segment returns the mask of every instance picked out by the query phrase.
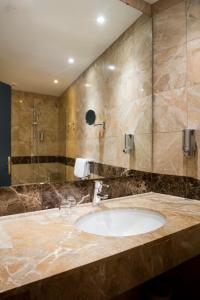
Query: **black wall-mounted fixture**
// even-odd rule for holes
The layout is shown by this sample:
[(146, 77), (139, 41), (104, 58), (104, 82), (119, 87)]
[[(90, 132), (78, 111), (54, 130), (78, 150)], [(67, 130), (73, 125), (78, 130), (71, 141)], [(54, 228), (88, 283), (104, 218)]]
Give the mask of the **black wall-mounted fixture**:
[(101, 123), (95, 123), (96, 119), (96, 114), (94, 110), (88, 110), (86, 113), (85, 117), (86, 121), (86, 122), (88, 125), (99, 126), (103, 126), (104, 131), (106, 128), (106, 126), (105, 121)]

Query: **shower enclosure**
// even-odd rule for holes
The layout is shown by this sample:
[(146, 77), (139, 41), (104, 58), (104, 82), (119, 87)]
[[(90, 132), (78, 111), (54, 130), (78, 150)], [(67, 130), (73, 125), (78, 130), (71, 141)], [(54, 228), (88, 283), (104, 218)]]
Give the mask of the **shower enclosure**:
[(61, 180), (61, 166), (58, 160), (59, 151), (58, 138), (59, 132), (58, 127), (59, 115), (58, 106), (55, 102), (51, 100), (46, 103), (40, 99), (34, 97), (32, 112), (32, 122), (31, 145), (31, 161), (33, 178), (33, 182), (53, 182)]
[(12, 184), (38, 183), (39, 182), (59, 181), (64, 180), (64, 168), (59, 162), (59, 106), (57, 97), (42, 95), (37, 95), (30, 93), (19, 92), (13, 91), (12, 102), (12, 155), (13, 159), (12, 168)]

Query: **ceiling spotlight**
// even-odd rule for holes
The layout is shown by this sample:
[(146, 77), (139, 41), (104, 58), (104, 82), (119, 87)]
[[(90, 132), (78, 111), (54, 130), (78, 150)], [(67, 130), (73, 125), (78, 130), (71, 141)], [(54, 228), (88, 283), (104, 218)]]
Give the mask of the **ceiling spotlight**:
[(58, 84), (59, 82), (56, 78), (54, 81), (54, 84)]
[(85, 87), (89, 88), (90, 86), (91, 88), (91, 84), (87, 83), (86, 82)]
[(108, 69), (112, 71), (114, 71), (116, 68), (116, 66), (114, 65), (108, 65)]
[(104, 16), (100, 15), (102, 16), (98, 16), (96, 20), (96, 21), (99, 25), (103, 25), (104, 24), (106, 20)]
[(73, 64), (75, 62), (74, 58), (70, 57), (68, 60), (68, 62), (69, 64)]

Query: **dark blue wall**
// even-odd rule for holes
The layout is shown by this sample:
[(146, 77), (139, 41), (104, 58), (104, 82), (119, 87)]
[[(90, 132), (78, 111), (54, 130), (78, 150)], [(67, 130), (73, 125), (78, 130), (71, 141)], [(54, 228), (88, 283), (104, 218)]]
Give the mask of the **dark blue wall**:
[(8, 159), (11, 155), (11, 86), (8, 85), (4, 83), (0, 82), (0, 186), (9, 186), (11, 183), (11, 177), (8, 171)]

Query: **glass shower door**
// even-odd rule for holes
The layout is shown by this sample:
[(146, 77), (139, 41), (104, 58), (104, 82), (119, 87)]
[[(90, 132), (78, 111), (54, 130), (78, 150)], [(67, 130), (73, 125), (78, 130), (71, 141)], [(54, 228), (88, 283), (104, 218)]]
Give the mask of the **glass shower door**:
[(42, 181), (42, 183), (49, 182), (61, 181), (61, 165), (58, 160), (59, 152), (59, 109), (56, 97), (47, 96), (43, 96), (39, 98), (34, 98), (33, 104), (32, 121), (32, 146), (31, 161), (33, 173), (33, 181), (37, 183)]

